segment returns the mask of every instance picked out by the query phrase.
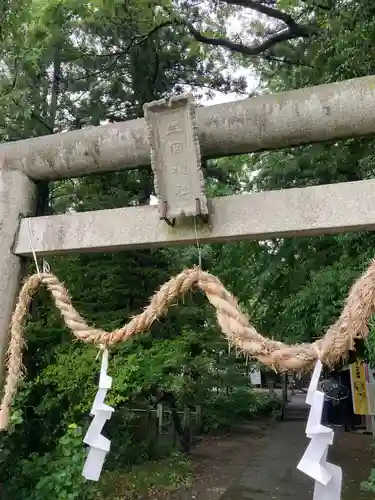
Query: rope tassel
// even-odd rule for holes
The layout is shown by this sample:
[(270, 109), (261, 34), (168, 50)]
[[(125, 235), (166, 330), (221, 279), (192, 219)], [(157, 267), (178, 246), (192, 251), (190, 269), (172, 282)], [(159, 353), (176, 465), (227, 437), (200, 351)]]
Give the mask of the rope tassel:
[(74, 308), (68, 293), (64, 286), (53, 274), (43, 273), (31, 276), (22, 287), (11, 322), (11, 330), (7, 361), (7, 374), (3, 398), (0, 411), (0, 429), (4, 429), (8, 426), (10, 408), (13, 402), (23, 372), (22, 365), (22, 355), (24, 344), (24, 327), (32, 298), (42, 284), (49, 291), (66, 324), (76, 338), (84, 342), (109, 346), (128, 339), (149, 329), (155, 320), (166, 314), (171, 303), (177, 298), (194, 288), (202, 290), (211, 304), (216, 310), (217, 321), (228, 342), (247, 355), (279, 371), (307, 371), (312, 369), (319, 357), (324, 363), (331, 365), (346, 357), (349, 350), (353, 349), (355, 339), (367, 337), (368, 333), (367, 323), (375, 310), (375, 260), (352, 287), (340, 317), (328, 330), (323, 338), (311, 344), (292, 345), (266, 338), (259, 334), (239, 308), (237, 301), (233, 295), (227, 291), (219, 279), (197, 267), (185, 270), (167, 282), (156, 292), (143, 312), (134, 317), (122, 327), (111, 332), (90, 327)]

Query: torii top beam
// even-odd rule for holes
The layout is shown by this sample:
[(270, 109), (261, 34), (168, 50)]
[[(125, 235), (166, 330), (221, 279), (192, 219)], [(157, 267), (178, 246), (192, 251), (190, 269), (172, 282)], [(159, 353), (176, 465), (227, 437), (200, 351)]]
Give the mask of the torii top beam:
[[(296, 145), (350, 137), (375, 134), (375, 75), (346, 81), (247, 99), (235, 102), (198, 108), (196, 112), (200, 146), (203, 157), (216, 157), (275, 149)], [(34, 138), (0, 145), (0, 170), (16, 170), (35, 180), (54, 180), (145, 166), (150, 164), (150, 150), (144, 118), (124, 122)]]

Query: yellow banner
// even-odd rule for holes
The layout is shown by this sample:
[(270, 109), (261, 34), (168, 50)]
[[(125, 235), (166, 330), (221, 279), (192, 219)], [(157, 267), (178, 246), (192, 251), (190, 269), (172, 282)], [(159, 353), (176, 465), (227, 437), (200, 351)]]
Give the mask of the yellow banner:
[(368, 415), (369, 413), (368, 400), (365, 369), (363, 363), (358, 360), (356, 362), (350, 365), (352, 386), (353, 398), (353, 406), (355, 414), (364, 415)]

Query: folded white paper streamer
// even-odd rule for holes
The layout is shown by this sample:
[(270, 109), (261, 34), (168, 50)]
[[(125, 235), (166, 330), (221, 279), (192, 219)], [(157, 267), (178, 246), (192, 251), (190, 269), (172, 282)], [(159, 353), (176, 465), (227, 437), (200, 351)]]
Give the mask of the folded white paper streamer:
[(90, 446), (87, 458), (83, 470), (82, 474), (87, 480), (98, 481), (103, 467), (106, 456), (110, 449), (110, 441), (100, 434), (107, 420), (110, 419), (114, 409), (104, 403), (107, 392), (111, 387), (112, 383), (112, 378), (107, 375), (108, 363), (108, 350), (104, 348), (102, 358), (99, 382), (99, 387), (90, 414), (94, 416), (93, 420), (84, 438), (83, 442)]
[(311, 408), (306, 428), (306, 434), (311, 440), (306, 451), (297, 467), (301, 471), (315, 480), (313, 500), (340, 500), (341, 496), (342, 480), (342, 471), (340, 467), (327, 462), (328, 446), (333, 443), (334, 433), (331, 429), (325, 426), (321, 425), (321, 421), (324, 402), (324, 394), (317, 390), (319, 380), (322, 370), (322, 364), (319, 360), (315, 367), (311, 380), (306, 399), (306, 403), (311, 406)]

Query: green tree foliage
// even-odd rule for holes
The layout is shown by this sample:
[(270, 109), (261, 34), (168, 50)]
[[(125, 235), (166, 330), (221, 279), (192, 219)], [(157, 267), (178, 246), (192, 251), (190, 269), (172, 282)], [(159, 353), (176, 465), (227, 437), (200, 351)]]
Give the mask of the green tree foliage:
[[(3, 142), (139, 117), (144, 103), (191, 88), (199, 98), (203, 89), (246, 92), (246, 81), (231, 74), (239, 65), (250, 67), (262, 77), (261, 92), (286, 90), (374, 73), (374, 6), (371, 1), (311, 0), (248, 0), (204, 2), (184, 1), (145, 2), (54, 0), (31, 0), (25, 3), (6, 1), (1, 8), (0, 137)], [(81, 482), (80, 473), (83, 459), (79, 429), (87, 427), (89, 407), (95, 392), (98, 373), (97, 349), (74, 343), (52, 306), (46, 293), (34, 303), (32, 324), (27, 327), (28, 349), (24, 360), (29, 375), (19, 392), (12, 416), (11, 433), (0, 437), (0, 496), (38, 500), (53, 495), (62, 500), (91, 499), (96, 492)], [(372, 258), (373, 235), (362, 234), (205, 246), (201, 248), (203, 265), (221, 278), (237, 297), (255, 324), (269, 335), (294, 341), (307, 341), (321, 334), (339, 312), (351, 282)], [(110, 370), (115, 382), (108, 402), (121, 408), (163, 397), (179, 407), (204, 403), (209, 409), (209, 418), (217, 423), (228, 419), (228, 406), (235, 406), (238, 419), (265, 406), (243, 389), (233, 392), (232, 387), (246, 384), (244, 363), (231, 353), (219, 335), (213, 314), (200, 294), (185, 298), (183, 306), (171, 308), (170, 314), (147, 333), (112, 350)], [(117, 328), (143, 307), (156, 288), (181, 268), (198, 263), (198, 250), (195, 246), (183, 249), (154, 249), (98, 255), (82, 255), (51, 259), (52, 270), (67, 283), (77, 309), (91, 322), (106, 329)], [(374, 167), (372, 139), (354, 139), (206, 162), (204, 166), (209, 194), (215, 196), (250, 190), (267, 190), (372, 178)], [(148, 203), (153, 190), (151, 172), (143, 169), (40, 185), (39, 213), (96, 210)], [(113, 441), (112, 458), (106, 465), (112, 474), (115, 468), (152, 458), (156, 454), (145, 438), (137, 441), (133, 415), (122, 411), (109, 422), (106, 430)], [(230, 32), (228, 20), (239, 20), (237, 33)], [(216, 398), (214, 388), (223, 389)]]
[[(2, 104), (0, 131), (3, 142), (134, 118), (141, 115), (143, 102), (166, 97), (187, 87), (228, 91), (244, 89), (244, 80), (223, 76), (220, 65), (202, 51), (192, 50), (191, 37), (182, 35), (178, 26), (172, 25), (160, 28), (162, 22), (153, 2), (77, 2), (73, 0), (32, 1), (21, 7), (9, 3), (1, 48), (0, 93)], [(24, 360), (28, 375), (18, 395), (12, 416), (11, 432), (0, 437), (1, 459), (0, 496), (38, 500), (53, 495), (62, 500), (90, 499), (95, 494), (95, 488), (84, 486), (80, 478), (83, 462), (83, 446), (77, 429), (87, 428), (88, 414), (96, 389), (98, 373), (97, 349), (72, 342), (71, 334), (64, 327), (47, 294), (43, 293), (34, 303), (31, 322), (27, 332), (28, 346)], [(167, 396), (177, 407), (192, 406), (209, 400), (214, 386), (223, 387), (229, 393), (233, 385), (245, 384), (243, 365), (233, 354), (226, 359), (227, 345), (218, 336), (217, 327), (202, 296), (187, 297), (183, 307), (172, 308), (167, 318), (154, 326), (151, 331), (116, 348), (111, 353), (111, 374), (115, 382), (108, 401), (118, 408)], [(156, 288), (184, 266), (197, 262), (196, 248), (182, 251), (155, 249), (99, 255), (84, 255), (51, 259), (52, 270), (67, 283), (75, 305), (90, 322), (107, 329), (115, 329), (143, 307)], [(93, 210), (148, 203), (153, 187), (150, 170), (145, 169), (40, 185), (39, 213)], [(143, 441), (135, 440), (134, 418), (120, 413), (109, 422), (106, 431), (113, 440), (112, 453), (106, 467), (112, 469), (152, 458), (155, 452), (143, 436)], [(222, 168), (219, 161), (205, 165), (209, 187), (215, 193), (232, 192), (240, 188), (236, 168)], [(242, 414), (251, 414), (258, 406), (248, 403)], [(204, 250), (207, 263), (213, 258), (209, 248)]]
[[(320, 336), (339, 314), (351, 284), (367, 266), (374, 253), (374, 236), (370, 233), (320, 237), (281, 239), (264, 242), (243, 243), (234, 250), (225, 246), (221, 251), (228, 269), (237, 268), (247, 269), (240, 280), (249, 284), (243, 288), (248, 291), (251, 299), (247, 306), (253, 320), (266, 334), (292, 341), (309, 341)], [(282, 45), (279, 49), (293, 64), (281, 64), (277, 61), (262, 60), (257, 65), (258, 71), (262, 74), (265, 92), (281, 91), (342, 80), (374, 73), (374, 60), (371, 49), (374, 43), (374, 5), (369, 1), (345, 2), (289, 2), (280, 4), (303, 22), (309, 20), (322, 28), (318, 35), (308, 39)], [(245, 189), (258, 191), (290, 188), (359, 180), (371, 178), (374, 171), (373, 138), (358, 138), (348, 140), (290, 148), (286, 150), (249, 155), (245, 160), (247, 176), (244, 181)]]

